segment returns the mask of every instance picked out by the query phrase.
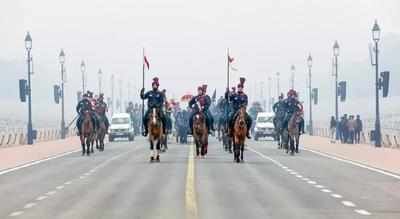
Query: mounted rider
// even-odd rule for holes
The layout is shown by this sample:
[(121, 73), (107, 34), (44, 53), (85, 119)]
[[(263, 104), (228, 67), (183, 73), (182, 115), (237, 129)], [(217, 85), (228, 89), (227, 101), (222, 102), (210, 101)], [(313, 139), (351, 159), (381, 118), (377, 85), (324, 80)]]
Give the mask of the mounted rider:
[(212, 114), (209, 109), (212, 103), (212, 99), (211, 98), (207, 93), (207, 87), (208, 87), (205, 83), (203, 86), (202, 84), (203, 93), (206, 99), (206, 102), (209, 103), (209, 106), (205, 108), (205, 112), (206, 116), (209, 120), (209, 132), (210, 130), (214, 132), (215, 131), (214, 126), (214, 118)]
[(91, 115), (92, 122), (95, 127), (97, 127), (97, 120), (94, 113), (92, 104), (90, 96), (93, 94), (89, 91), (86, 92), (88, 93), (83, 94), (83, 96), (82, 100), (79, 101), (76, 107), (76, 111), (78, 114), (78, 118), (76, 124), (77, 129), (78, 131), (78, 135), (81, 135), (81, 129), (82, 123), (84, 119), (84, 113), (85, 111), (89, 111), (90, 117)]
[[(225, 98), (229, 100), (231, 102), (232, 106), (232, 111), (231, 111), (228, 119), (229, 123), (230, 131), (230, 136), (232, 136), (232, 132), (235, 120), (241, 107), (247, 107), (248, 103), (248, 99), (247, 95), (243, 92), (245, 80), (245, 78), (240, 78), (240, 82), (237, 86), (237, 92), (229, 94), (228, 89), (225, 94)], [(246, 115), (245, 117), (247, 128), (247, 132), (246, 136), (250, 139), (250, 132), (249, 134), (252, 124), (252, 120), (248, 113), (246, 111)]]
[(195, 96), (189, 101), (188, 106), (192, 111), (189, 118), (189, 124), (190, 128), (189, 130), (189, 134), (193, 134), (193, 129), (192, 131), (193, 125), (193, 120), (196, 113), (200, 111), (199, 107), (203, 110), (206, 121), (206, 124), (209, 134), (211, 129), (213, 132), (214, 130), (210, 116), (208, 111), (211, 104), (211, 98), (207, 98), (207, 94), (206, 96), (204, 90), (204, 85), (198, 87), (198, 95)]
[(277, 120), (283, 120), (285, 115), (284, 97), (284, 95), (282, 92), (281, 94), (278, 98), (278, 102), (276, 102), (273, 106), (273, 112), (275, 113), (275, 117), (274, 117), (273, 121), (275, 128), (277, 125)]
[(165, 102), (165, 96), (162, 92), (158, 90), (159, 86), (159, 79), (160, 78), (157, 77), (153, 78), (152, 86), (152, 90), (149, 91), (145, 93), (144, 87), (143, 89), (142, 87), (140, 95), (141, 99), (148, 99), (147, 103), (148, 107), (145, 114), (143, 119), (144, 131), (143, 135), (147, 137), (148, 131), (148, 127), (147, 127), (149, 119), (149, 115), (153, 108), (155, 108), (159, 110), (160, 115), (159, 115), (163, 125), (163, 131), (165, 134), (166, 128), (166, 123), (165, 116), (163, 110), (163, 106)]
[(102, 120), (103, 120), (106, 127), (106, 133), (108, 133), (109, 123), (109, 121), (107, 117), (106, 112), (108, 112), (108, 107), (106, 103), (104, 101), (104, 95), (105, 94), (101, 93), (98, 98), (96, 102), (95, 108), (95, 112), (97, 113), (99, 121)]
[[(299, 100), (298, 99), (298, 95), (296, 91), (292, 89), (287, 93), (287, 97), (283, 102), (284, 111), (285, 113), (283, 127), (287, 127), (288, 125), (288, 123), (293, 114), (296, 113), (299, 115), (301, 115), (303, 111), (303, 107)], [(304, 132), (304, 120), (300, 120), (302, 121), (299, 124), (300, 132)]]

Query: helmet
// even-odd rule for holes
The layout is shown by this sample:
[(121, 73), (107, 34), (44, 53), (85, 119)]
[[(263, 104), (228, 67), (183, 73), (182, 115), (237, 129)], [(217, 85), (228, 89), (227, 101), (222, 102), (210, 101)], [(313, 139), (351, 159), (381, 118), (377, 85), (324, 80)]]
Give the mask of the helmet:
[(287, 94), (288, 98), (289, 96), (293, 97), (297, 97), (297, 92), (295, 90), (291, 89), (290, 89)]

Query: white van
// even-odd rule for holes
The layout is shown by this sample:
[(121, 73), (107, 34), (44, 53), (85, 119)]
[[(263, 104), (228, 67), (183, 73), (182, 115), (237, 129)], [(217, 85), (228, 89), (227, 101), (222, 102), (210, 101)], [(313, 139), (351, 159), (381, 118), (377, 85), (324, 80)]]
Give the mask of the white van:
[(129, 141), (133, 141), (135, 136), (134, 131), (133, 123), (132, 123), (130, 115), (127, 113), (119, 113), (113, 115), (111, 121), (111, 125), (109, 131), (109, 140), (110, 142), (114, 141), (115, 138), (128, 138)]
[(274, 113), (260, 112), (257, 116), (254, 132), (254, 140), (256, 140), (256, 141), (261, 137), (271, 137), (275, 138), (275, 128), (273, 122), (274, 117)]

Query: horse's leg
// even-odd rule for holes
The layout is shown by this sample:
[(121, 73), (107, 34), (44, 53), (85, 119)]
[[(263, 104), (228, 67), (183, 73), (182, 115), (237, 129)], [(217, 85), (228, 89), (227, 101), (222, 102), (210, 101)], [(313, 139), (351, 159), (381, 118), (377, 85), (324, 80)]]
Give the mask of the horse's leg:
[(295, 142), (294, 137), (290, 136), (290, 154), (293, 155), (294, 154)]
[(91, 142), (90, 137), (86, 137), (86, 149), (87, 147), (86, 152), (87, 156), (91, 155), (90, 154), (90, 144)]
[(85, 155), (85, 140), (83, 136), (83, 134), (81, 134), (80, 138), (82, 150), (82, 155)]
[(244, 142), (243, 142), (240, 147), (240, 151), (241, 155), (240, 154), (241, 157), (240, 158), (243, 163), (244, 159)]
[(296, 135), (296, 153), (299, 153), (299, 141), (300, 135)]
[(161, 139), (159, 138), (156, 145), (156, 161), (159, 162), (160, 162), (160, 154), (159, 156), (161, 145)]
[(149, 142), (150, 140), (150, 161), (151, 163), (154, 159), (154, 144), (153, 140), (150, 139)]
[(198, 157), (200, 154), (200, 145), (198, 141), (199, 140), (195, 140), (196, 148), (196, 156)]

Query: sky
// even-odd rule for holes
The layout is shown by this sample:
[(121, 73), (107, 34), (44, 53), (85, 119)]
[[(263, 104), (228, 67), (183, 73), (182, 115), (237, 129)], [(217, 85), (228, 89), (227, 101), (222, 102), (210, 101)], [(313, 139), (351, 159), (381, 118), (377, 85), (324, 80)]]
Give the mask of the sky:
[[(132, 95), (141, 88), (142, 53), (143, 47), (150, 62), (150, 71), (146, 73), (146, 85), (148, 89), (152, 78), (157, 75), (160, 79), (161, 87), (167, 89), (169, 97), (179, 97), (186, 93), (193, 93), (198, 85), (208, 84), (210, 93), (215, 87), (220, 95), (226, 84), (226, 55), (228, 47), (235, 60), (234, 65), (239, 71), (231, 73), (231, 84), (237, 84), (240, 76), (246, 77), (246, 90), (252, 100), (259, 98), (260, 93), (267, 96), (267, 78), (272, 77), (274, 86), (270, 89), (276, 94), (276, 72), (280, 72), (281, 91), (287, 90), (289, 86), (290, 68), (292, 64), (296, 66), (295, 88), (304, 93), (307, 75), (306, 59), (310, 53), (313, 58), (313, 83), (317, 87), (331, 86), (331, 72), (332, 48), (334, 41), (338, 39), (341, 49), (339, 58), (341, 63), (368, 62), (368, 45), (371, 41), (371, 28), (376, 18), (382, 29), (382, 39), (391, 34), (400, 35), (400, 0), (295, 0), (263, 1), (205, 0), (200, 1), (182, 0), (148, 0), (144, 1), (126, 0), (70, 0), (66, 1), (52, 0), (2, 0), (0, 4), (0, 25), (3, 33), (0, 37), (0, 60), (24, 65), (26, 57), (23, 39), (27, 31), (31, 33), (33, 40), (33, 54), (35, 66), (35, 76), (33, 84), (38, 90), (34, 95), (37, 112), (50, 105), (49, 91), (54, 83), (58, 83), (60, 78), (58, 56), (61, 48), (65, 49), (68, 82), (66, 86), (67, 93), (66, 99), (69, 116), (73, 116), (77, 91), (81, 86), (80, 62), (84, 59), (86, 63), (90, 90), (98, 91), (97, 72), (102, 68), (104, 93), (109, 97), (111, 74), (115, 74), (116, 81), (122, 81), (123, 96), (127, 96), (129, 83)], [(129, 98), (138, 101), (137, 94)], [(17, 77), (25, 77), (26, 73), (22, 72)], [(58, 108), (51, 105), (55, 112)]]

